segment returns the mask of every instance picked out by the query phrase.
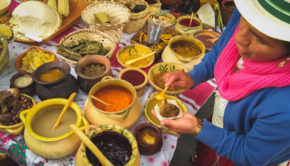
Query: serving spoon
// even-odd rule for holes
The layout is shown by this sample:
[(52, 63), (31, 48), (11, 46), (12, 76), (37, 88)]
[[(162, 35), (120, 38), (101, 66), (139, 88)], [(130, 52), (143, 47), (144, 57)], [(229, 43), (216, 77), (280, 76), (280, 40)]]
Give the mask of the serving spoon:
[(153, 54), (155, 54), (155, 52), (151, 52), (151, 53), (145, 55), (134, 59), (129, 60), (124, 63), (127, 65), (129, 65), (136, 62), (140, 60), (148, 57), (152, 55)]
[(165, 92), (166, 92), (168, 88), (167, 85), (164, 89), (157, 94), (156, 93), (155, 97), (157, 100), (161, 100), (161, 101), (165, 100)]
[(59, 125), (65, 113), (68, 109), (71, 103), (76, 95), (75, 91), (74, 93), (73, 93), (69, 96), (68, 100), (65, 104), (56, 122), (52, 128), (51, 127), (51, 131), (54, 131)]
[(75, 124), (71, 124), (70, 127), (74, 132), (81, 140), (92, 152), (98, 159), (102, 165), (107, 166), (113, 166), (113, 165), (102, 153), (96, 145), (95, 147), (95, 144), (80, 130)]
[(91, 98), (107, 106), (113, 105), (109, 103), (108, 103), (97, 97), (92, 95), (90, 95)]

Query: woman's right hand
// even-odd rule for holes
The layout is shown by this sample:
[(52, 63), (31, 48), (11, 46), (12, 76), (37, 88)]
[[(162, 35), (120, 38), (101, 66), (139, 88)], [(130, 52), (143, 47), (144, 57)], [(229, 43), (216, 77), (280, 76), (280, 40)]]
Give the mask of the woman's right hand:
[(163, 78), (165, 82), (165, 86), (170, 87), (181, 88), (187, 90), (194, 86), (194, 81), (190, 76), (190, 75), (185, 72), (178, 70), (174, 70), (174, 71), (166, 73), (163, 77)]

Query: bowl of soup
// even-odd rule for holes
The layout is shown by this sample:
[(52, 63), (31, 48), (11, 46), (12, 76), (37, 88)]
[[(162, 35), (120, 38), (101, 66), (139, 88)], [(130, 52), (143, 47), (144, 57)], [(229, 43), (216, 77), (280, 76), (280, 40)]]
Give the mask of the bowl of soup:
[(56, 129), (52, 131), (51, 129), (57, 120), (61, 111), (68, 99), (60, 98), (55, 98), (53, 99), (48, 99), (37, 104), (33, 108), (20, 112), (20, 120), (25, 124), (24, 137), (25, 141), (30, 150), (40, 156), (50, 159), (56, 159), (64, 157), (73, 153), (76, 151), (80, 144), (79, 138), (72, 131), (69, 126), (70, 124), (74, 124), (83, 130), (87, 126), (87, 122), (83, 116), (81, 109), (76, 103), (72, 102), (69, 108), (66, 112), (60, 124)]
[[(138, 148), (137, 142), (132, 133), (128, 130), (120, 126), (116, 125), (102, 125), (97, 127), (95, 126), (87, 126), (85, 133), (91, 140), (100, 150), (107, 159), (114, 165), (136, 166), (140, 166), (140, 154)], [(82, 143), (79, 148), (76, 155), (76, 165), (90, 165), (101, 166), (101, 165), (97, 157)]]
[[(187, 72), (187, 69), (181, 65), (169, 62), (160, 62), (162, 63), (158, 63), (151, 67), (148, 73), (148, 79), (150, 83), (156, 90), (160, 91), (164, 89), (165, 87), (165, 82), (163, 78), (164, 75), (169, 72), (176, 70)], [(170, 95), (174, 95), (179, 94), (185, 92), (185, 89), (171, 87), (170, 86), (166, 92), (166, 94)]]
[(168, 44), (168, 47), (170, 51), (170, 53), (174, 54), (176, 57), (178, 59), (183, 62), (189, 62), (202, 56), (205, 52), (205, 47), (203, 43), (203, 42), (196, 38), (190, 37), (188, 36), (180, 35), (172, 38), (170, 40)]
[[(124, 80), (114, 78), (110, 76), (105, 76), (102, 80), (94, 85), (91, 89), (88, 95), (88, 98), (85, 104), (84, 110), (87, 120), (91, 123), (96, 125), (100, 125), (98, 119), (99, 117), (104, 116), (104, 118), (109, 118), (115, 120), (113, 121), (118, 121), (126, 119), (131, 110), (132, 107), (135, 103), (137, 96), (136, 90), (133, 85), (128, 82)], [(111, 105), (106, 105), (94, 99), (94, 97), (98, 98)]]

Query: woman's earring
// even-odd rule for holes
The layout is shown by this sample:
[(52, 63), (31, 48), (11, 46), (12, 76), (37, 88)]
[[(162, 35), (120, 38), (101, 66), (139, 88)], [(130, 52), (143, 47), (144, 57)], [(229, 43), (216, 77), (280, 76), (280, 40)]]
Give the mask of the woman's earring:
[(286, 62), (290, 60), (290, 57), (287, 57), (284, 61), (280, 62), (278, 68), (282, 68), (284, 66)]

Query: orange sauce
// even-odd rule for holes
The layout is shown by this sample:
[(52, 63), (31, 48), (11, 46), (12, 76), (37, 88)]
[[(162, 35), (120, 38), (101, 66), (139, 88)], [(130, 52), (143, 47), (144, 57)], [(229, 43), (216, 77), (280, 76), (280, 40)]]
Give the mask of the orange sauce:
[(41, 73), (40, 79), (41, 81), (46, 82), (52, 82), (56, 81), (60, 79), (64, 76), (64, 73), (59, 69), (53, 69), (49, 70), (46, 72), (42, 74)]
[(120, 86), (110, 86), (103, 88), (96, 92), (95, 92), (94, 96), (99, 98), (104, 101), (112, 105), (107, 106), (95, 100), (92, 100), (93, 104), (98, 108), (105, 111), (112, 112), (117, 112), (122, 110), (126, 108), (132, 103), (133, 99), (132, 94), (126, 89)]

